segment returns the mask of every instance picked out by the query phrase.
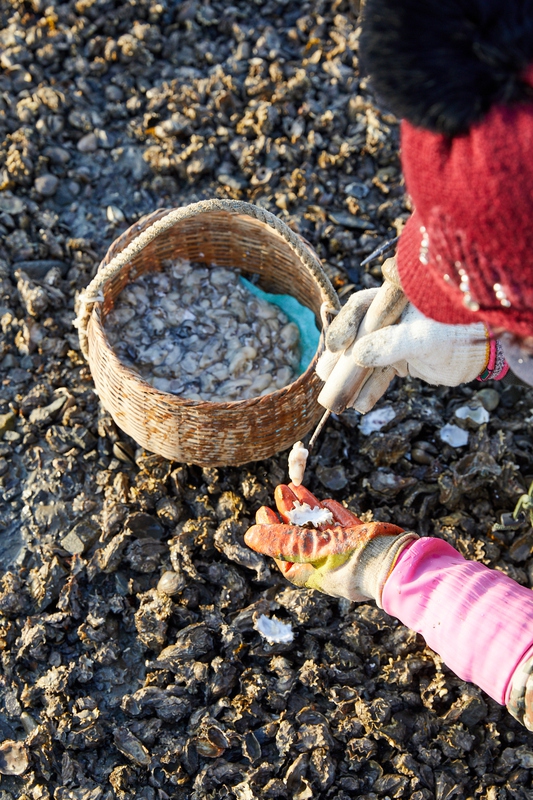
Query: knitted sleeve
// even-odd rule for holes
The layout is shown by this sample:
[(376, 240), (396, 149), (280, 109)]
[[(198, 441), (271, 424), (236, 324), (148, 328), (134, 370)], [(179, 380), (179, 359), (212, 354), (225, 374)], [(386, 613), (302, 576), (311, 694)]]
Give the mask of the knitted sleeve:
[(528, 727), (533, 725), (533, 592), (496, 570), (492, 570), (477, 562), (466, 560), (450, 545), (440, 539), (422, 538), (407, 546), (400, 555), (383, 589), (382, 600), (383, 609), (423, 636), (428, 644), (458, 676), (477, 685), (499, 703), (507, 705), (512, 715)]

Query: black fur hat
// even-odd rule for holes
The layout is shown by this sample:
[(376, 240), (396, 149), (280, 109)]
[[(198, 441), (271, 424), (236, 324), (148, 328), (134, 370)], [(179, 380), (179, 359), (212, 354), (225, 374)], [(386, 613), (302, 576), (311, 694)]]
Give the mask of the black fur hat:
[(533, 90), (521, 81), (523, 70), (533, 61), (533, 0), (366, 0), (363, 11), (360, 51), (362, 73), (370, 75), (376, 93), (396, 116), (406, 119), (415, 126), (452, 136), (466, 131), (486, 114), (493, 104), (509, 104), (533, 97)]

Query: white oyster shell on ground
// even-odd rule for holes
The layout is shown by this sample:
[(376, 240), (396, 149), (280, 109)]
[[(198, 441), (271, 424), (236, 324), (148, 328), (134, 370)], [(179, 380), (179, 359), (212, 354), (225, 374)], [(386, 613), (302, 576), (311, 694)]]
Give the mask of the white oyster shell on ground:
[(254, 627), (270, 644), (279, 643), (292, 643), (294, 636), (290, 623), (285, 623), (275, 617), (270, 618), (263, 614), (261, 614), (254, 623)]

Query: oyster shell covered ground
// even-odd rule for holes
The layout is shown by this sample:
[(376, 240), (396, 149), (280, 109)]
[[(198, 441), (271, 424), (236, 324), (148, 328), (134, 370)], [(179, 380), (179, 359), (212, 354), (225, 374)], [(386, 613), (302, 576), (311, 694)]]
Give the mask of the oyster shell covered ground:
[[(179, 206), (212, 196), (242, 198), (275, 212), (314, 246), (341, 296), (380, 283), (380, 260), (360, 269), (362, 258), (399, 232), (410, 212), (399, 174), (397, 120), (377, 103), (358, 67), (358, 7), (347, 0), (243, 2), (71, 0), (63, 3), (5, 1), (0, 8), (0, 541), (2, 571), (0, 601), (0, 800), (148, 800), (218, 798), (375, 798), (524, 800), (532, 795), (533, 739), (508, 713), (477, 689), (457, 679), (419, 637), (369, 603), (354, 605), (290, 587), (272, 564), (243, 546), (243, 535), (259, 506), (272, 501), (274, 487), (287, 479), (287, 452), (247, 467), (210, 469), (173, 463), (139, 449), (101, 408), (73, 326), (76, 295), (87, 285), (110, 243), (129, 225), (158, 207)], [(465, 554), (532, 586), (533, 535), (528, 516), (514, 521), (509, 514), (532, 480), (533, 391), (508, 382), (443, 389), (408, 380), (394, 385), (379, 405), (394, 408), (383, 426), (363, 434), (355, 412), (330, 419), (307, 463), (306, 483), (318, 497), (333, 496), (367, 519), (372, 517), (446, 539)], [(268, 642), (255, 628), (262, 615), (291, 625), (294, 642)], [(455, 448), (439, 435), (449, 423), (468, 433), (467, 443)], [(455, 411), (481, 403), (489, 420)]]

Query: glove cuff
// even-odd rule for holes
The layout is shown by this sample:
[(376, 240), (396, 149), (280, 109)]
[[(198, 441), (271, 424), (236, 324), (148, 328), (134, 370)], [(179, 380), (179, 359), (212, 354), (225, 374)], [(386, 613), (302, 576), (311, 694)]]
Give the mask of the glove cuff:
[(411, 532), (405, 532), (394, 536), (379, 536), (369, 541), (357, 559), (357, 590), (360, 597), (350, 598), (354, 600), (374, 599), (379, 608), (383, 608), (382, 603), (382, 595), (385, 584), (399, 556), (408, 544), (419, 538), (418, 534)]
[(516, 719), (523, 724), (529, 731), (533, 731), (533, 649), (531, 647), (513, 674), (508, 691), (508, 698), (506, 702), (507, 709), (512, 715)]

